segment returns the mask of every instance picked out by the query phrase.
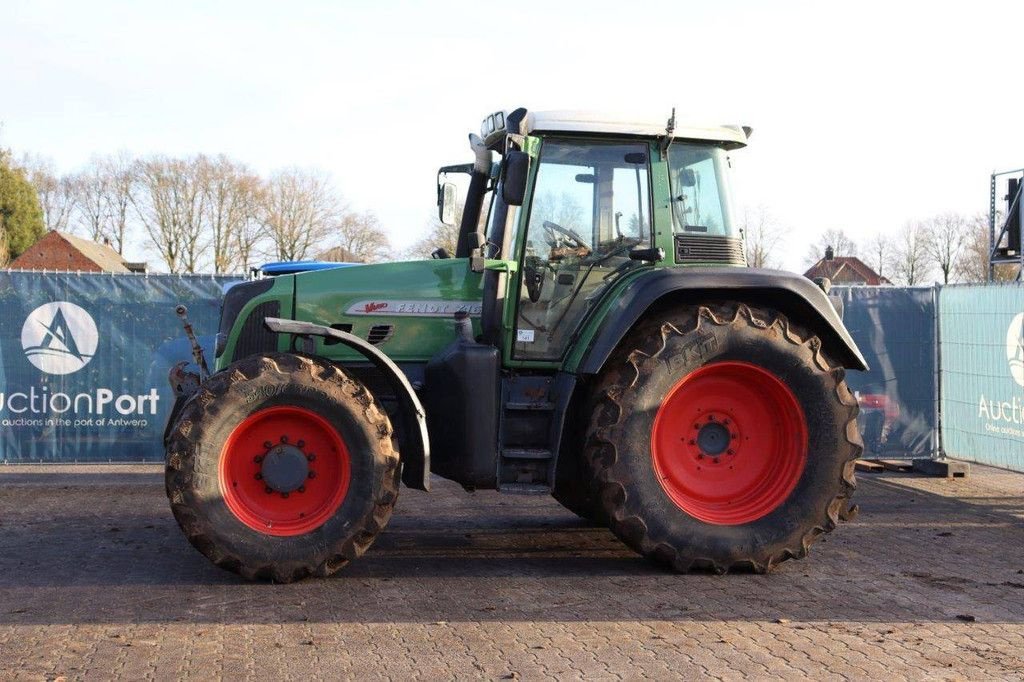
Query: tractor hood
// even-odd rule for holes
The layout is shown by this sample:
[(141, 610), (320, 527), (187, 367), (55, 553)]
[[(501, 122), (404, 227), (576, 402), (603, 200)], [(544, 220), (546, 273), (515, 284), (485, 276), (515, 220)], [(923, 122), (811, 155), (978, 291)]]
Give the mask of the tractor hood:
[[(305, 272), (294, 275), (295, 302), (294, 319), (334, 327), (368, 340), (396, 361), (425, 362), (456, 337), (454, 314), (460, 311), (468, 312), (478, 330), (482, 299), (481, 274), (472, 272), (467, 259), (438, 259), (383, 264)], [(341, 345), (324, 345), (316, 351), (337, 360), (347, 360), (352, 351)]]

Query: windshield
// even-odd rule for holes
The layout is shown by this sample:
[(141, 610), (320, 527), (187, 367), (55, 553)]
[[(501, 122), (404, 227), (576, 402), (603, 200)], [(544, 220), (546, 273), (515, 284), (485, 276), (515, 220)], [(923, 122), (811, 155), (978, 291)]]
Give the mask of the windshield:
[(729, 167), (727, 152), (719, 147), (696, 143), (674, 142), (669, 148), (668, 154), (672, 200), (673, 232), (678, 233), (705, 235), (734, 236), (735, 231), (732, 221), (731, 201), (727, 176)]

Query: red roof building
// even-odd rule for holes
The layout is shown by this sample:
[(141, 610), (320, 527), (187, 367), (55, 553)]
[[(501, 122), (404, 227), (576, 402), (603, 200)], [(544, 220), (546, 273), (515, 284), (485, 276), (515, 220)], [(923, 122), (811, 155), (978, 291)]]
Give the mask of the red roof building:
[(813, 279), (823, 277), (827, 277), (835, 284), (872, 285), (892, 285), (891, 281), (875, 272), (872, 268), (856, 257), (851, 256), (826, 258), (820, 260), (804, 273), (805, 278)]
[(61, 231), (51, 230), (10, 263), (8, 268), (14, 270), (37, 270), (99, 272), (125, 273), (146, 271), (146, 264), (125, 261), (122, 256), (109, 246), (78, 237)]

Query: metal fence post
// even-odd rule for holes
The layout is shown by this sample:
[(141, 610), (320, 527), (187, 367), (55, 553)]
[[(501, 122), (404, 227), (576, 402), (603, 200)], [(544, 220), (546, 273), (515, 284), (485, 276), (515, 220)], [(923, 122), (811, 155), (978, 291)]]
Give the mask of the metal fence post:
[(934, 414), (935, 432), (933, 446), (932, 459), (940, 459), (945, 457), (942, 430), (942, 382), (941, 378), (942, 368), (942, 354), (941, 349), (942, 343), (940, 317), (940, 302), (942, 285), (936, 282), (933, 287), (933, 313), (934, 335), (934, 368), (933, 377), (935, 388), (935, 397)]

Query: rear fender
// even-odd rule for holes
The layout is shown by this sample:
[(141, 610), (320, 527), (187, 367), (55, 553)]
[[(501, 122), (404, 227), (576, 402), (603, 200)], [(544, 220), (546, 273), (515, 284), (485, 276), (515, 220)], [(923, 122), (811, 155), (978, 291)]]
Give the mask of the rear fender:
[(305, 339), (312, 346), (312, 337), (316, 336), (332, 338), (359, 352), (387, 377), (389, 386), (394, 392), (400, 408), (401, 429), (399, 429), (399, 451), (403, 468), (402, 479), (407, 487), (429, 491), (430, 463), (429, 440), (424, 409), (404, 373), (394, 362), (378, 349), (361, 338), (336, 329), (307, 322), (267, 317), (264, 322), (269, 330), (275, 333), (291, 334), (298, 339)]
[(820, 339), (827, 354), (847, 369), (866, 370), (868, 365), (826, 294), (807, 278), (788, 272), (730, 267), (706, 268), (690, 268), (656, 269), (629, 282), (606, 311), (587, 350), (577, 366), (576, 374), (597, 374), (627, 333), (653, 308), (671, 305), (697, 304), (704, 301), (728, 299), (775, 309), (813, 333)]

